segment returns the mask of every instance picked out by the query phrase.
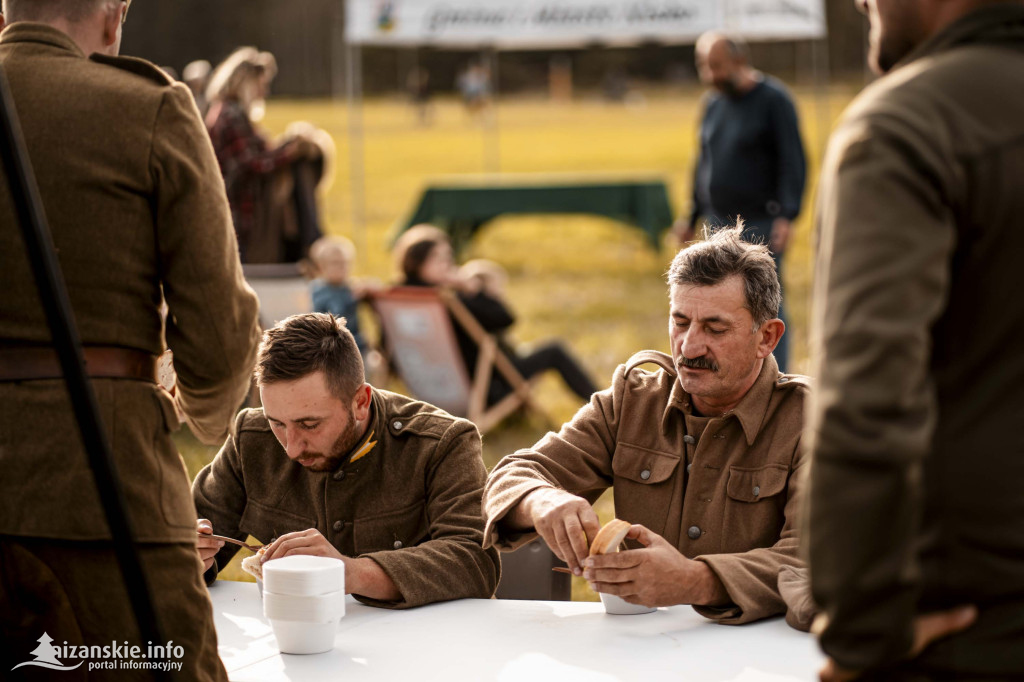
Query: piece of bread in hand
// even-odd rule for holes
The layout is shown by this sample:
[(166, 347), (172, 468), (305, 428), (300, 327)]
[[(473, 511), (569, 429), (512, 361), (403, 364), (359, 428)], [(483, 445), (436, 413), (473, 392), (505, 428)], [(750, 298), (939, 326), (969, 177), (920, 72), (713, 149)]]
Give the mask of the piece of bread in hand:
[(603, 526), (595, 537), (591, 544), (590, 551), (591, 556), (611, 553), (617, 551), (619, 546), (622, 542), (631, 527), (631, 523), (618, 519), (613, 519)]
[(241, 561), (241, 568), (258, 579), (262, 581), (262, 566), (261, 559), (268, 547), (263, 546), (253, 555), (246, 558)]

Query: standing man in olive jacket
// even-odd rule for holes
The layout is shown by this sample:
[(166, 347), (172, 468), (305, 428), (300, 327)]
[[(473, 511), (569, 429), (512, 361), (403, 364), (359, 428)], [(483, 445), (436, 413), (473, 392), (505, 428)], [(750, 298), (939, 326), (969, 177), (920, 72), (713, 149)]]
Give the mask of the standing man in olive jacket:
[[(782, 567), (799, 567), (797, 521), (801, 495), (803, 405), (808, 389), (805, 377), (780, 374), (772, 353), (785, 327), (777, 317), (781, 295), (775, 264), (766, 246), (744, 243), (736, 226), (679, 252), (669, 270), (671, 357), (651, 351), (638, 353), (616, 371), (611, 388), (597, 393), (558, 434), (550, 433), (531, 448), (505, 457), (490, 474), (485, 491), (486, 543), (512, 550), (540, 534), (555, 553), (600, 590), (649, 607), (691, 603), (704, 616), (728, 624), (744, 623), (788, 611), (778, 585)], [(635, 524), (627, 536), (633, 550), (588, 559), (588, 546), (600, 527), (591, 503), (608, 487), (613, 487), (616, 516)], [(655, 373), (638, 369), (649, 362), (660, 367)]]
[(970, 0), (860, 0), (871, 21), (872, 60), (878, 72), (892, 72), (865, 90), (846, 112), (833, 137), (823, 171), (819, 220), (821, 239), (813, 308), (813, 358), (820, 385), (809, 413), (808, 438), (812, 460), (808, 541), (813, 592), (823, 610), (821, 644), (831, 660), (822, 677), (841, 681), (861, 672), (869, 679), (1020, 679), (1024, 669), (1024, 442), (1021, 429), (1024, 412), (1024, 303), (1019, 295), (1024, 211), (1024, 4), (1018, 1)]
[[(264, 333), (255, 372), (263, 407), (239, 412), (234, 430), (213, 462), (201, 471), (192, 486), (202, 534), (215, 533), (245, 539), (249, 534), (268, 544), (263, 562), (290, 555), (317, 555), (343, 559), (346, 565), (345, 591), (376, 607), (405, 608), (456, 598), (490, 598), (500, 577), (497, 551), (482, 548), (483, 528), (480, 500), (486, 474), (481, 457), (481, 440), (475, 425), (428, 404), (366, 385), (361, 354), (343, 320), (321, 312), (292, 316)], [(239, 549), (210, 538), (199, 539), (200, 553), (210, 583)]]
[[(127, 502), (127, 508), (164, 636), (184, 648), (182, 674), (193, 680), (227, 679), (218, 658), (212, 612), (196, 557), (195, 516), (186, 472), (170, 437), (182, 415), (201, 439), (222, 440), (247, 389), (258, 336), (256, 297), (243, 281), (224, 190), (212, 149), (187, 87), (173, 84), (158, 68), (142, 60), (116, 57), (128, 3), (120, 0), (3, 0), (7, 26), (0, 37), (0, 60), (9, 80), (84, 348), (84, 353)], [(110, 534), (82, 445), (5, 180), (0, 185), (0, 606), (0, 676), (10, 675), (13, 665), (27, 660), (42, 633), (73, 646), (109, 646), (113, 640), (143, 647), (112, 548)], [(168, 346), (174, 351), (178, 380), (174, 397), (155, 382), (156, 357)], [(132, 677), (131, 671), (91, 672), (96, 679)], [(163, 325), (161, 302), (170, 310)]]

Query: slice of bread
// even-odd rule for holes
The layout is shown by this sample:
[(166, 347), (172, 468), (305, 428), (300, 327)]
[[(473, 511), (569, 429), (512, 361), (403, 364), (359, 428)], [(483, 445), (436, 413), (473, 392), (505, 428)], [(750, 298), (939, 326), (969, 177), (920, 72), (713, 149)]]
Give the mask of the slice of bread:
[(631, 527), (631, 523), (618, 519), (613, 519), (603, 526), (598, 533), (591, 544), (590, 551), (591, 556), (611, 553), (617, 551), (619, 546), (622, 542)]
[(261, 559), (265, 552), (266, 546), (259, 549), (254, 555), (247, 557), (241, 561), (241, 568), (259, 580), (262, 580), (262, 566)]

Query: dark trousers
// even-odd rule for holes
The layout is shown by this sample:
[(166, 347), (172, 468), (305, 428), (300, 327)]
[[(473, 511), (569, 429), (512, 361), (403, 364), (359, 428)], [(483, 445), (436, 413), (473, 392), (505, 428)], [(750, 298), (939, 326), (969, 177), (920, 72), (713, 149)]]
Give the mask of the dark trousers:
[[(589, 400), (592, 394), (598, 390), (576, 359), (560, 342), (552, 341), (540, 346), (527, 355), (522, 357), (510, 354), (511, 361), (524, 378), (529, 379), (548, 370), (557, 370), (568, 387), (578, 396), (584, 400)], [(495, 372), (488, 395), (488, 404), (494, 404), (512, 392), (512, 388), (503, 377)]]
[[(0, 678), (14, 680), (152, 680), (152, 672), (142, 669), (89, 669), (91, 659), (71, 658), (56, 653), (60, 668), (21, 663), (52, 659), (53, 647), (110, 646), (112, 642), (137, 646), (145, 653), (149, 644), (140, 637), (130, 602), (110, 543), (30, 538), (0, 535)], [(162, 636), (184, 652), (181, 658), (169, 658), (182, 664), (181, 671), (171, 673), (171, 678), (206, 682), (228, 680), (217, 650), (217, 639), (209, 595), (200, 575), (202, 566), (193, 543), (139, 544), (140, 561), (147, 577)], [(52, 642), (42, 643), (44, 632)]]

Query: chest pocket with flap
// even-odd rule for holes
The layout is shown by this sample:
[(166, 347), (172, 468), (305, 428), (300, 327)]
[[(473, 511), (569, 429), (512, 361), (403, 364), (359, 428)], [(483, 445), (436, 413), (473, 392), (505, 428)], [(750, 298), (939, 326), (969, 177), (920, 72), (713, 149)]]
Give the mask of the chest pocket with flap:
[(354, 520), (353, 536), (355, 552), (359, 555), (380, 551), (414, 547), (429, 539), (429, 534), (424, 501), (419, 501), (406, 507), (368, 518)]
[(621, 442), (617, 444), (612, 463), (613, 472), (616, 478), (624, 478), (637, 483), (648, 485), (661, 483), (669, 479), (674, 473), (680, 462), (680, 456)]
[(777, 464), (764, 467), (754, 468), (747, 468), (731, 466), (727, 485), (727, 493), (730, 498), (739, 502), (752, 503), (778, 495), (785, 489), (789, 471), (784, 465)]
[(248, 533), (264, 543), (269, 543), (275, 538), (288, 533), (307, 530), (316, 526), (315, 520), (258, 502), (250, 498), (247, 502), (239, 524), (240, 530)]

